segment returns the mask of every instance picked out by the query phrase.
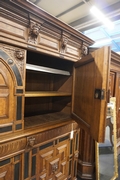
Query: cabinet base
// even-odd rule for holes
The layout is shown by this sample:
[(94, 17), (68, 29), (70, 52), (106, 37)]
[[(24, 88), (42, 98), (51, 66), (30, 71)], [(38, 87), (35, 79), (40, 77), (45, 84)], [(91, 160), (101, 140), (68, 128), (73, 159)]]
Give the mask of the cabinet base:
[(78, 180), (83, 180), (81, 179), (87, 180), (92, 179), (90, 180), (94, 179), (95, 175), (94, 177), (94, 165), (89, 163), (79, 161), (78, 164), (78, 170), (79, 168), (78, 172), (77, 170)]

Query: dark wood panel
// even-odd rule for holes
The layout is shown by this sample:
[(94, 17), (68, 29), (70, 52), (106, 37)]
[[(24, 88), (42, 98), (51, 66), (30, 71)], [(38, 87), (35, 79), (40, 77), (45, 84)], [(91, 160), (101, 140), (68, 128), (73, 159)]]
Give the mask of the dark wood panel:
[[(88, 132), (93, 138), (95, 140), (99, 142), (103, 142), (104, 141), (105, 129), (106, 109), (108, 97), (107, 98), (108, 88), (108, 84), (110, 60), (110, 48), (108, 47), (104, 47), (102, 48), (97, 50), (92, 53), (76, 63), (75, 64), (73, 81), (74, 79), (73, 88), (73, 96), (72, 113), (72, 117), (79, 123), (82, 128)], [(101, 96), (103, 93), (103, 97)]]

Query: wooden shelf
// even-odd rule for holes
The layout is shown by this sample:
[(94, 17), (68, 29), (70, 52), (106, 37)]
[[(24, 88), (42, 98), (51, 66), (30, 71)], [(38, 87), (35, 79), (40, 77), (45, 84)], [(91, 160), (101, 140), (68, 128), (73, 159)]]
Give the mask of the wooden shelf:
[(46, 124), (47, 125), (47, 129), (49, 125), (53, 123), (55, 124), (57, 122), (61, 123), (63, 122), (71, 119), (70, 114), (68, 114), (61, 112), (54, 112), (56, 113), (51, 113), (40, 115), (33, 116), (27, 117), (24, 118), (25, 122), (24, 120), (25, 124), (25, 129), (38, 126), (42, 125), (42, 126)]
[(71, 96), (71, 93), (65, 92), (50, 91), (49, 91), (26, 91), (25, 93), (25, 97), (47, 97), (60, 96)]

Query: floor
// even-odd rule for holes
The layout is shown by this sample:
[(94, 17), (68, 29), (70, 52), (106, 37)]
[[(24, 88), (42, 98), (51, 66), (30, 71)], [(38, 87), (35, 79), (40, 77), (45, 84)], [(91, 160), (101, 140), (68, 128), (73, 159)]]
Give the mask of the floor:
[(118, 157), (118, 178), (115, 180), (120, 180), (120, 154)]

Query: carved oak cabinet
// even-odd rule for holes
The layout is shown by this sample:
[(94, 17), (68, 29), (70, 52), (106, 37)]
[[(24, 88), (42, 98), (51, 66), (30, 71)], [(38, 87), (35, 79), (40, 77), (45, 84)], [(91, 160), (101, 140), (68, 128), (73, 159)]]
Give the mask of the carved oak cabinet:
[[(1, 0), (0, 3), (0, 91), (0, 180), (68, 180), (72, 180), (77, 179), (77, 175), (83, 179), (92, 179), (94, 172), (94, 140), (100, 142), (104, 142), (104, 137), (106, 110), (106, 106), (109, 93), (108, 94), (111, 52), (109, 47), (104, 47), (89, 54), (89, 46), (95, 42), (72, 28), (34, 5), (28, 1), (14, 0)], [(111, 72), (111, 78), (115, 74)]]

